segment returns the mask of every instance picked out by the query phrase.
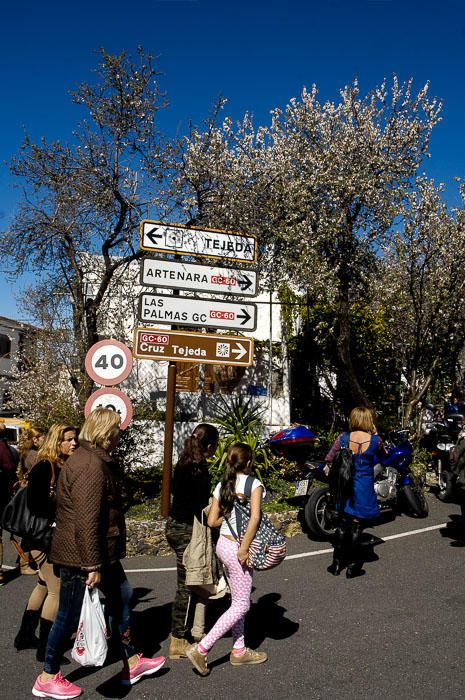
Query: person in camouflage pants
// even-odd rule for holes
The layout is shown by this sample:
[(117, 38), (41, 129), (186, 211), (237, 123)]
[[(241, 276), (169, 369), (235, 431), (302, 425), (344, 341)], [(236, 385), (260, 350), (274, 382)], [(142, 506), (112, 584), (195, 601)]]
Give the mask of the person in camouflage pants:
[(192, 524), (178, 522), (169, 516), (166, 526), (166, 535), (168, 543), (176, 555), (177, 577), (177, 587), (175, 596), (172, 607), (171, 620), (171, 632), (173, 637), (180, 638), (184, 638), (186, 631), (188, 627), (186, 617), (188, 609), (190, 593), (185, 584), (186, 578), (186, 570), (183, 564), (183, 555), (185, 550), (190, 542), (192, 535)]
[(207, 459), (214, 454), (218, 441), (218, 430), (210, 424), (199, 424), (186, 440), (174, 472), (172, 490), (172, 503), (166, 525), (166, 534), (167, 540), (176, 555), (177, 571), (177, 587), (172, 609), (171, 634), (168, 654), (171, 660), (185, 657), (185, 651), (189, 645), (187, 617), (190, 594), (185, 584), (186, 572), (183, 562), (183, 554), (192, 537), (193, 517), (201, 518), (201, 512), (208, 504), (211, 491), (211, 483)]

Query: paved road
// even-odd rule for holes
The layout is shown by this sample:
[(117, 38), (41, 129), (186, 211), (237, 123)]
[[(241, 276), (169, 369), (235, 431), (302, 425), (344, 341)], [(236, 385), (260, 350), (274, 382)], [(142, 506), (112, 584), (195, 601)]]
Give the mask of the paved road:
[[(289, 541), (289, 558), (274, 571), (256, 574), (252, 608), (248, 620), (248, 643), (269, 653), (268, 663), (250, 668), (232, 668), (228, 662), (230, 639), (221, 639), (209, 657), (214, 666), (209, 678), (198, 677), (186, 660), (170, 662), (157, 677), (145, 679), (128, 691), (119, 687), (114, 680), (120, 665), (114, 662), (101, 669), (83, 669), (74, 665), (65, 667), (69, 677), (85, 689), (84, 698), (123, 698), (130, 692), (132, 699), (185, 700), (190, 697), (220, 698), (226, 700), (269, 697), (275, 700), (306, 698), (341, 700), (388, 699), (428, 700), (465, 698), (465, 549), (451, 547), (453, 528), (440, 529), (439, 524), (457, 521), (459, 510), (457, 505), (443, 504), (430, 496), (430, 518), (421, 521), (402, 516), (370, 530), (382, 540), (374, 549), (378, 559), (365, 563), (366, 576), (350, 580), (332, 577), (325, 571), (332, 558), (327, 544), (312, 541), (302, 534)], [(143, 557), (125, 561), (136, 597), (134, 624), (146, 654), (166, 653), (171, 599), (175, 584), (173, 557), (153, 558)], [(33, 583), (32, 577), (17, 577), (0, 589), (0, 700), (20, 700), (31, 697), (30, 686), (40, 669), (32, 651), (15, 652), (11, 645), (24, 604)]]

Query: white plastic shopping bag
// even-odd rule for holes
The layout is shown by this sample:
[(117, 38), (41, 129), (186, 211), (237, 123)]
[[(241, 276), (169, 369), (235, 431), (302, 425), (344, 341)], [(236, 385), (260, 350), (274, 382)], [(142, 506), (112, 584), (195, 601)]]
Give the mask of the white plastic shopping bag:
[(93, 588), (91, 589), (86, 586), (76, 637), (71, 655), (73, 659), (83, 666), (103, 666), (107, 653), (108, 646), (107, 641), (107, 630), (102, 607), (97, 589)]

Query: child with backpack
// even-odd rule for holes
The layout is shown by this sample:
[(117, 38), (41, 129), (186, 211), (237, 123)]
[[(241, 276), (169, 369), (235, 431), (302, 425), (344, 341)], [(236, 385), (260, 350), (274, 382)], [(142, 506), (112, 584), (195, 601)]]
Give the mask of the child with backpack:
[(366, 524), (379, 516), (379, 507), (374, 487), (374, 464), (387, 454), (374, 424), (371, 410), (365, 407), (356, 407), (351, 412), (349, 418), (349, 431), (338, 436), (324, 460), (330, 469), (329, 478), (331, 495), (339, 514), (339, 521), (334, 534), (334, 549), (333, 562), (327, 570), (337, 577), (346, 563), (346, 575), (348, 579), (364, 574), (359, 554), (359, 544), (362, 531)]
[(203, 677), (210, 673), (207, 663), (207, 654), (219, 639), (232, 629), (233, 647), (230, 656), (230, 663), (234, 666), (258, 664), (267, 661), (267, 654), (249, 649), (245, 646), (244, 633), (244, 625), (245, 617), (250, 607), (250, 598), (252, 587), (252, 569), (248, 562), (249, 547), (257, 531), (261, 516), (261, 501), (265, 494), (263, 484), (256, 478), (252, 482), (250, 501), (250, 516), (246, 530), (240, 542), (233, 536), (232, 532), (238, 533), (234, 504), (236, 498), (243, 494), (248, 476), (252, 473), (254, 458), (253, 450), (246, 443), (236, 443), (229, 449), (222, 480), (215, 488), (207, 523), (211, 527), (220, 527), (220, 534), (216, 548), (216, 554), (223, 566), (231, 592), (231, 606), (219, 619), (207, 635), (199, 642), (188, 647), (186, 654), (193, 665)]

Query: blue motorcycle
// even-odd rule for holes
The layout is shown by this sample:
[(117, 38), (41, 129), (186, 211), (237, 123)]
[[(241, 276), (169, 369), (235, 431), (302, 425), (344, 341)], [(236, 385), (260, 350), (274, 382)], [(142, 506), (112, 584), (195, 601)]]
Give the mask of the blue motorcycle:
[[(280, 454), (289, 459), (295, 459), (306, 471), (305, 478), (297, 481), (295, 495), (303, 504), (303, 512), (305, 523), (311, 535), (318, 539), (328, 539), (334, 531), (335, 525), (334, 513), (330, 506), (329, 486), (315, 487), (315, 482), (327, 482), (327, 477), (324, 472), (324, 463), (312, 461), (311, 457), (315, 455), (316, 434), (301, 425), (281, 431), (270, 438), (270, 447), (276, 454)], [(381, 510), (401, 510), (412, 517), (423, 518), (429, 514), (428, 504), (420, 486), (416, 482), (411, 470), (413, 455), (413, 449), (405, 431), (392, 432), (384, 441), (388, 454), (381, 462), (375, 465), (375, 491)], [(303, 459), (306, 451), (307, 457)]]

